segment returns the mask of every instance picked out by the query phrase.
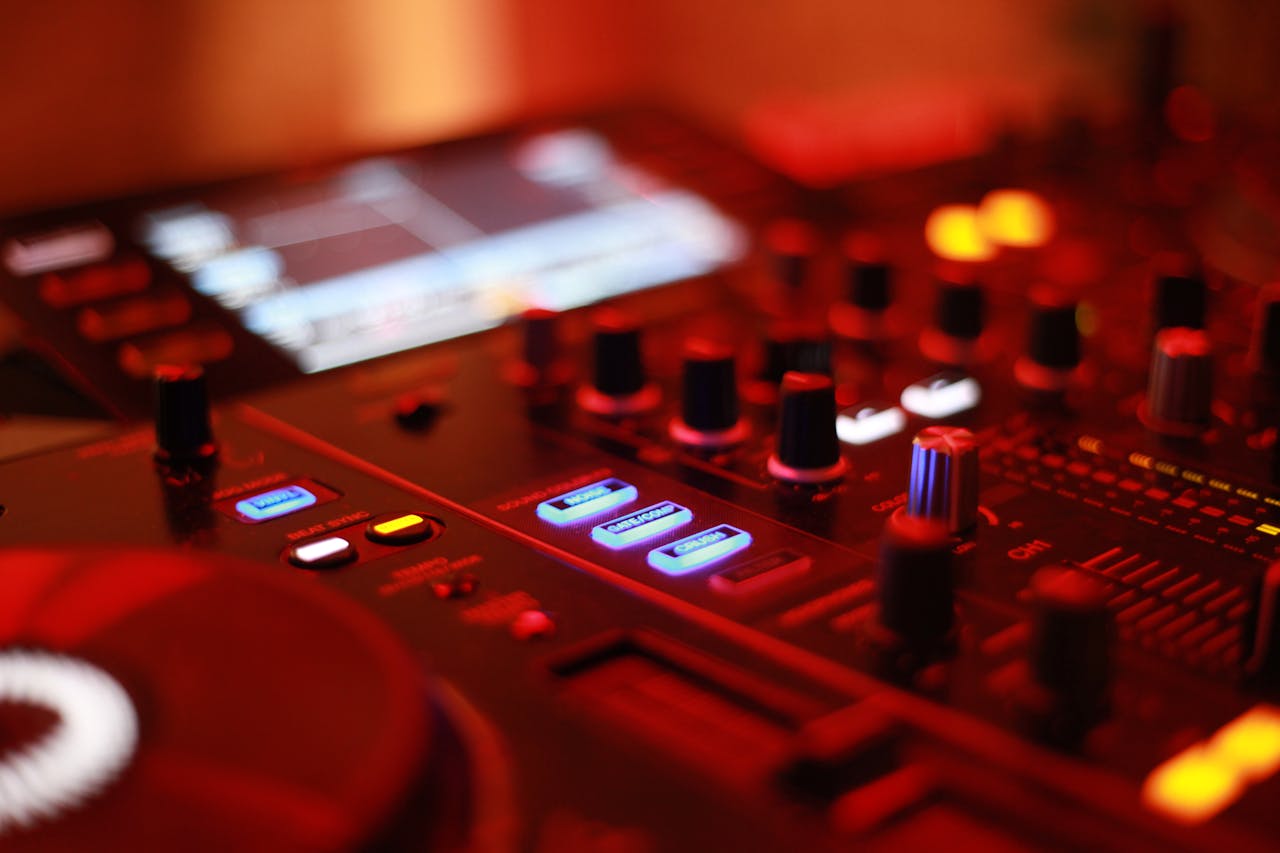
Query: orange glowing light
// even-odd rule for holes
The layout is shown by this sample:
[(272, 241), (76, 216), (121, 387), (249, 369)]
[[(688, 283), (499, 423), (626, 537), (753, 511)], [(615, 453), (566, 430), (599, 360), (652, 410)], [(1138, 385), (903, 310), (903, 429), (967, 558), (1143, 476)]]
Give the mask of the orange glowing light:
[(1271, 775), (1280, 769), (1280, 708), (1267, 705), (1258, 705), (1220, 729), (1211, 740), (1209, 746), (1216, 760), (1233, 768), (1239, 773), (1253, 781), (1258, 781)]
[(979, 210), (971, 205), (943, 205), (933, 210), (926, 221), (925, 230), (926, 241), (936, 256), (947, 260), (956, 261), (979, 262), (989, 260), (996, 254), (998, 247), (988, 240), (979, 223)]
[(1001, 189), (990, 192), (982, 199), (978, 211), (979, 225), (984, 235), (993, 243), (1012, 247), (1029, 248), (1041, 246), (1049, 241), (1055, 231), (1055, 217), (1049, 204), (1037, 194), (1029, 191), (1013, 189)]
[(1197, 744), (1156, 767), (1148, 776), (1142, 788), (1142, 799), (1147, 806), (1185, 823), (1200, 823), (1216, 815), (1237, 799), (1243, 793), (1245, 781), (1233, 766), (1218, 759), (1214, 751)]

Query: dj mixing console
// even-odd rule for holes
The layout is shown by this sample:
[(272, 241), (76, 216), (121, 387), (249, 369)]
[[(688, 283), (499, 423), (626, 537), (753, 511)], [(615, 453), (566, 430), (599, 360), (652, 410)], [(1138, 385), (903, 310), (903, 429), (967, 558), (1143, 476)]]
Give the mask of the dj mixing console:
[(1280, 568), (1279, 422), (1280, 314), (1266, 238), (1277, 225), (1275, 151), (1242, 132), (1199, 142), (1102, 132), (1000, 146), (980, 158), (813, 191), (790, 183), (738, 152), (658, 114), (626, 112), (567, 127), (498, 135), (335, 167), (35, 215), (6, 227), (3, 291), (45, 365), (34, 399), (113, 417), (52, 433), (13, 397), (0, 439), (0, 833), (5, 850), (387, 849), (589, 851), (919, 849), (1267, 850), (1280, 836)]

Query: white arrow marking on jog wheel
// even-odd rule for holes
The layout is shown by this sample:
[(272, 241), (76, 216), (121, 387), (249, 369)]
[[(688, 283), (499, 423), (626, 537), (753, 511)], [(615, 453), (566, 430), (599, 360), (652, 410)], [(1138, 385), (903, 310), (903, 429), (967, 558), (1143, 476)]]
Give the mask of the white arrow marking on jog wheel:
[(117, 681), (101, 669), (75, 658), (35, 651), (15, 650), (0, 653), (0, 703), (25, 704), (45, 708), (59, 717), (52, 730), (36, 742), (10, 752), (0, 764), (0, 835), (15, 827), (28, 826), (40, 820), (55, 818), (76, 808), (111, 782), (126, 766), (136, 750), (138, 735), (137, 713), (127, 693)]

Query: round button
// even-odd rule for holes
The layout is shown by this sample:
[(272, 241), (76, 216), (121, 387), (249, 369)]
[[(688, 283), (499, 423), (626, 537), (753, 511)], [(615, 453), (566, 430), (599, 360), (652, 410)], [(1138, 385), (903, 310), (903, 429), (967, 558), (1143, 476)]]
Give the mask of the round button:
[(433, 517), (416, 513), (398, 513), (383, 515), (375, 518), (366, 524), (365, 535), (371, 541), (381, 544), (399, 546), (414, 544), (438, 537), (444, 530), (444, 523)]
[(313, 539), (291, 545), (286, 552), (286, 557), (291, 564), (300, 568), (319, 570), (336, 568), (352, 562), (357, 558), (358, 553), (350, 541), (342, 536), (331, 536), (318, 539)]

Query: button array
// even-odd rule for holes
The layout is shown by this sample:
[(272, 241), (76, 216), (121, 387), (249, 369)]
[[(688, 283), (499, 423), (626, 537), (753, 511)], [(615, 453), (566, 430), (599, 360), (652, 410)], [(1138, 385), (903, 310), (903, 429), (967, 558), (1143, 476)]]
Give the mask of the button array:
[[(438, 538), (445, 531), (443, 522), (432, 516), (411, 512), (380, 515), (367, 522), (364, 527), (364, 537), (370, 543), (383, 546), (402, 547)], [(294, 543), (286, 548), (284, 555), (288, 562), (297, 567), (315, 570), (336, 568), (356, 561), (360, 556), (358, 548), (348, 535), (330, 534)], [(474, 577), (469, 585), (474, 588)]]
[[(744, 550), (752, 543), (752, 535), (729, 524), (719, 524), (651, 549), (647, 556), (647, 564), (669, 575), (682, 575)], [(620, 550), (692, 523), (694, 515), (690, 509), (671, 501), (662, 501), (597, 524), (590, 530), (592, 540), (611, 549)], [(603, 514), (609, 510), (637, 500), (639, 493), (635, 486), (615, 478), (608, 478), (578, 488), (544, 501), (536, 507), (538, 518), (557, 526), (562, 526)]]

